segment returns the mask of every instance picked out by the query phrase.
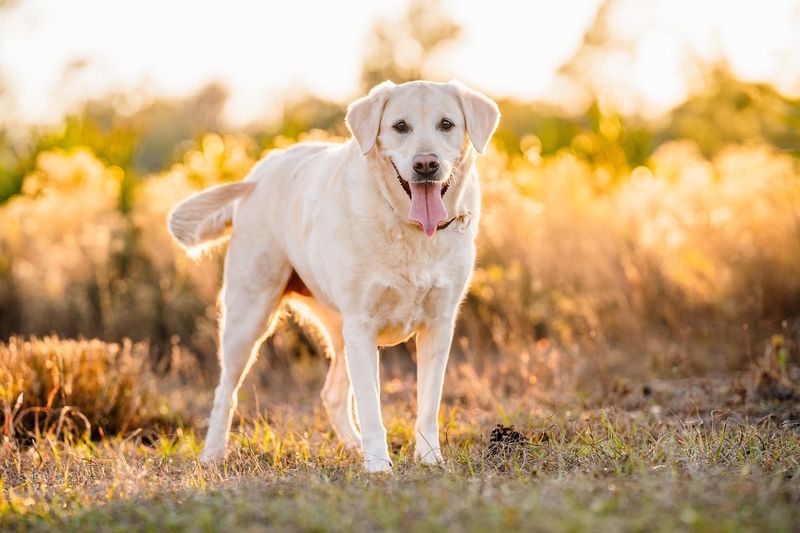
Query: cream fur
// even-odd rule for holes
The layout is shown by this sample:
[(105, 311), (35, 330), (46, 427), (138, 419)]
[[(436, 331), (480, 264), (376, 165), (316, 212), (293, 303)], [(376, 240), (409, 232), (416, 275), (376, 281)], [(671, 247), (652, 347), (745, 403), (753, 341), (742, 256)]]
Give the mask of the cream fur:
[[(479, 182), (474, 164), (475, 149), (484, 150), (500, 116), (493, 101), (457, 83), (412, 82), (400, 85), (385, 82), (349, 107), (346, 121), (355, 139), (344, 143), (302, 143), (285, 150), (276, 150), (254, 167), (243, 183), (222, 186), (194, 195), (177, 206), (170, 216), (169, 227), (178, 242), (186, 248), (204, 246), (223, 236), (226, 224), (232, 220), (234, 228), (227, 254), (222, 299), (225, 311), (221, 326), (221, 380), (217, 388), (202, 460), (211, 462), (224, 456), (239, 387), (254, 358), (255, 348), (266, 337), (285, 300), (315, 317), (323, 329), (333, 360), (321, 395), (336, 429), (348, 446), (362, 448), (367, 471), (385, 471), (391, 466), (380, 409), (377, 346), (396, 344), (416, 334), (418, 372), (415, 456), (425, 464), (441, 461), (438, 415), (445, 369), (459, 303), (464, 295), (472, 272), (480, 206)], [(436, 153), (441, 164), (441, 179), (450, 182), (443, 200), (449, 215), (472, 214), (428, 238), (408, 216), (410, 202), (391, 163), (405, 180), (413, 179), (412, 160), (417, 153)], [(285, 293), (293, 271), (305, 284), (313, 296)], [(391, 127), (402, 118), (411, 128), (401, 135)], [(445, 116), (455, 124), (448, 132), (438, 127)], [(356, 426), (352, 410), (354, 397), (361, 431)]]

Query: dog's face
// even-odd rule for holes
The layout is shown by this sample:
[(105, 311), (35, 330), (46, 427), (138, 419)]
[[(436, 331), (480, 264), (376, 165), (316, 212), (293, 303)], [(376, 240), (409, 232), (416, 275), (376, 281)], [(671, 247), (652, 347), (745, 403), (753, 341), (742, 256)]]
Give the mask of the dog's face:
[(496, 128), (500, 116), (496, 104), (487, 97), (456, 82), (443, 83), (415, 82), (398, 85), (385, 81), (371, 90), (369, 95), (353, 103), (348, 109), (346, 121), (363, 155), (376, 151), (381, 162), (392, 167), (392, 172), (382, 174), (382, 179), (388, 179), (387, 187), (394, 188), (395, 193), (389, 196), (396, 209), (409, 208), (409, 218), (419, 223), (430, 237), (435, 233), (438, 224), (449, 216), (442, 200), (447, 191), (456, 168), (465, 155), (467, 134), (476, 151), (482, 152)]

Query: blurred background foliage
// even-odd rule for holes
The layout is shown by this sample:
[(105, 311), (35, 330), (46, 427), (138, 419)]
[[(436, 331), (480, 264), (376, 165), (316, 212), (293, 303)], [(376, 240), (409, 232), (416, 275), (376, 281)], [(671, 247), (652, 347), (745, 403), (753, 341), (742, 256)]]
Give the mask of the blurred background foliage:
[[(614, 371), (635, 374), (692, 373), (738, 367), (751, 360), (776, 331), (793, 331), (800, 309), (800, 104), (768, 85), (737, 80), (725, 64), (696, 64), (704, 83), (663, 118), (651, 119), (621, 112), (604, 97), (588, 65), (604, 52), (622, 45), (604, 28), (613, 2), (605, 2), (577, 53), (561, 68), (561, 75), (588, 96), (584, 106), (566, 109), (535, 102), (499, 100), (503, 118), (488, 155), (480, 161), (485, 200), (475, 281), (463, 309), (454, 346), (460, 380), (479, 379), (485, 369), (505, 376), (509, 386), (557, 385), (567, 380), (610, 381)], [(210, 375), (216, 372), (216, 294), (220, 284), (222, 251), (195, 262), (187, 259), (166, 234), (165, 215), (178, 200), (206, 186), (241, 179), (268, 150), (306, 139), (344, 139), (347, 135), (343, 120), (346, 104), (309, 95), (286, 102), (280, 120), (232, 131), (220, 119), (227, 95), (224, 87), (210, 84), (186, 99), (158, 100), (133, 108), (124, 93), (89, 102), (65, 117), (61, 125), (13, 132), (0, 121), (0, 339), (13, 334), (150, 340), (157, 354), (168, 354), (177, 342), (186, 346)], [(436, 3), (413, 0), (402, 20), (377, 21), (363, 61), (362, 90), (384, 79), (437, 78), (433, 61), (442, 49), (457, 43), (461, 30)], [(274, 358), (291, 358), (311, 352), (315, 341), (289, 322), (264, 348)]]

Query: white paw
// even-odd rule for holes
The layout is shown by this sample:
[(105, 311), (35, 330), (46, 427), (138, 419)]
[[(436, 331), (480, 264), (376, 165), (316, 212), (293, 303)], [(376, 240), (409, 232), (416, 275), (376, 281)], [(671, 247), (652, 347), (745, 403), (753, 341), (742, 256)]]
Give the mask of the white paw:
[(388, 457), (384, 458), (373, 457), (369, 457), (364, 459), (364, 470), (369, 473), (387, 473), (392, 471), (392, 462)]
[(440, 447), (434, 448), (427, 445), (417, 446), (415, 453), (415, 459), (425, 465), (431, 466), (438, 465), (444, 462)]
[(346, 450), (360, 450), (362, 446), (361, 440), (354, 438), (342, 438), (343, 444)]
[(360, 434), (356, 431), (349, 428), (343, 429), (338, 426), (334, 426), (337, 435), (347, 450), (360, 450), (362, 447), (362, 440)]
[(215, 463), (224, 459), (225, 455), (225, 450), (224, 446), (215, 446), (206, 444), (200, 456), (200, 461), (204, 464), (211, 464)]

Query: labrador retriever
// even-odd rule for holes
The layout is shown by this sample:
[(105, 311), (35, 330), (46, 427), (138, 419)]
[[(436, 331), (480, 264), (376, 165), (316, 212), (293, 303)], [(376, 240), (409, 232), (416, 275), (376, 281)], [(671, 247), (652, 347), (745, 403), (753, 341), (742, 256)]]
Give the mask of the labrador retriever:
[[(362, 448), (365, 469), (371, 473), (392, 469), (380, 407), (378, 347), (399, 343), (416, 334), (417, 358), (417, 418), (415, 426), (415, 457), (426, 465), (441, 462), (438, 415), (445, 372), (458, 308), (467, 288), (473, 267), (480, 206), (479, 182), (474, 163), (476, 151), (483, 152), (501, 117), (494, 101), (456, 81), (445, 83), (418, 81), (397, 85), (387, 80), (347, 107), (346, 122), (354, 138), (344, 143), (309, 142), (270, 152), (242, 182), (218, 186), (194, 195), (179, 203), (169, 215), (168, 229), (181, 246), (195, 252), (227, 238), (226, 228), (232, 225), (221, 294), (221, 377), (216, 392), (201, 460), (209, 463), (224, 457), (240, 385), (253, 362), (259, 345), (271, 332), (285, 302), (316, 320), (326, 341), (332, 362), (321, 395), (334, 427), (347, 446)], [(353, 415), (353, 399), (355, 403), (359, 430)]]

